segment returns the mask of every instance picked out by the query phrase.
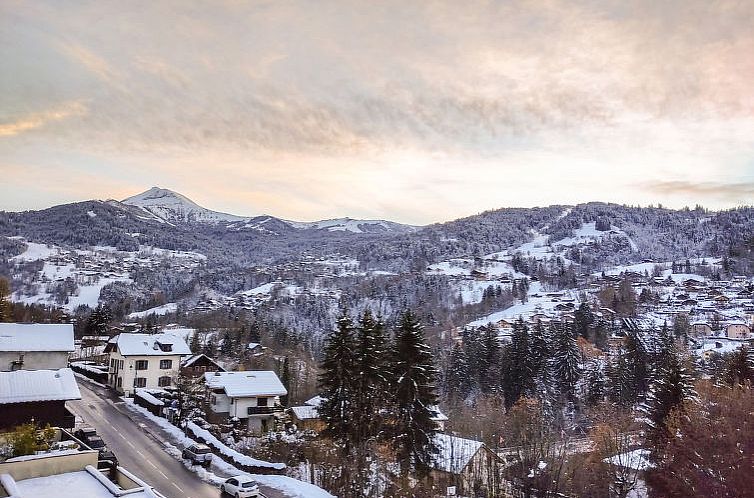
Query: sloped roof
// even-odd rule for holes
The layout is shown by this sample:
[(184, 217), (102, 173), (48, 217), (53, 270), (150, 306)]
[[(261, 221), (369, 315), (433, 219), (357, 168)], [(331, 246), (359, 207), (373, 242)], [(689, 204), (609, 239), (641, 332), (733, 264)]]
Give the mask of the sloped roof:
[(431, 420), (438, 422), (444, 421), (448, 421), (449, 419), (440, 409), (437, 405), (434, 405), (429, 407), (429, 409), (432, 414)]
[(305, 404), (310, 406), (317, 407), (324, 401), (323, 397), (319, 395), (316, 395), (305, 402)]
[(222, 372), (226, 370), (215, 360), (209, 357), (202, 353), (200, 354), (194, 355), (183, 361), (181, 365), (183, 367), (188, 367), (192, 365), (199, 360), (203, 358), (209, 362), (217, 366)]
[(0, 372), (0, 404), (42, 401), (67, 400), (81, 399), (81, 395), (72, 371), (67, 368), (57, 370), (36, 370), (32, 371), (22, 370), (7, 372)]
[(295, 416), (300, 420), (307, 420), (318, 419), (319, 417), (318, 411), (316, 407), (307, 405), (297, 406), (291, 408)]
[(278, 377), (273, 371), (242, 371), (240, 372), (209, 372), (205, 373), (205, 381), (208, 387), (212, 389), (223, 389), (229, 397), (279, 396), (287, 395), (287, 391)]
[[(109, 340), (107, 351), (111, 351), (113, 346), (117, 345), (119, 352), (124, 356), (154, 356), (177, 355), (185, 356), (193, 354), (183, 338), (169, 333), (153, 334), (122, 333)], [(169, 351), (165, 350), (169, 347)]]
[(435, 443), (437, 444), (439, 451), (435, 458), (433, 467), (441, 471), (456, 474), (461, 473), (484, 444), (478, 441), (462, 438), (440, 433), (435, 435)]
[(0, 351), (4, 352), (27, 351), (55, 351), (70, 352), (74, 351), (74, 336), (72, 324), (34, 324), (0, 323)]

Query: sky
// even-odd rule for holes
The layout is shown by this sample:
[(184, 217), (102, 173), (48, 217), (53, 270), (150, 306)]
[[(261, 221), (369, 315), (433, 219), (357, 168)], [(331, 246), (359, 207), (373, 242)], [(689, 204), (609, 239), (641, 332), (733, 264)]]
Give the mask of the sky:
[(571, 204), (596, 200), (636, 205), (706, 206), (715, 210), (754, 202), (754, 1), (573, 1), (261, 1), (2, 1), (0, 10), (0, 210), (27, 210), (86, 199), (122, 199), (155, 186), (173, 189), (212, 209), (243, 215), (267, 214), (303, 221), (340, 217), (379, 218), (417, 224), (448, 220), (500, 207)]

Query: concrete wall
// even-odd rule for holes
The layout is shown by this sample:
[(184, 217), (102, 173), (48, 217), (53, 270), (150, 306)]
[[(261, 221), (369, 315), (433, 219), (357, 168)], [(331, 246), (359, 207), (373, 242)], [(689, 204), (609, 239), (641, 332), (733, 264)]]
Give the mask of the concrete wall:
[[(230, 402), (230, 398), (223, 393), (210, 393), (211, 409), (216, 413), (229, 413), (231, 407)], [(214, 397), (214, 403), (212, 401)]]
[(96, 467), (98, 459), (98, 452), (94, 450), (89, 451), (83, 451), (71, 454), (57, 455), (46, 456), (26, 461), (0, 463), (0, 474), (6, 473), (11, 475), (15, 481), (19, 481), (32, 478), (43, 477), (70, 472), (83, 471), (88, 464)]
[(66, 368), (68, 364), (69, 353), (58, 351), (6, 352), (0, 352), (0, 371), (9, 371), (13, 370), (13, 362), (19, 360), (21, 355), (23, 355), (23, 364), (14, 369), (29, 370), (54, 369)]

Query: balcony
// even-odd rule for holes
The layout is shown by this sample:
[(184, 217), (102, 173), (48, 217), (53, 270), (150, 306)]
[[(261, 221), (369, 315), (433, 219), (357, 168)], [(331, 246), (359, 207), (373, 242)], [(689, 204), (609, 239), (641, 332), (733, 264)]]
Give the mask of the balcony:
[(283, 407), (279, 405), (272, 406), (247, 407), (247, 415), (271, 415), (275, 413), (281, 412), (283, 411)]

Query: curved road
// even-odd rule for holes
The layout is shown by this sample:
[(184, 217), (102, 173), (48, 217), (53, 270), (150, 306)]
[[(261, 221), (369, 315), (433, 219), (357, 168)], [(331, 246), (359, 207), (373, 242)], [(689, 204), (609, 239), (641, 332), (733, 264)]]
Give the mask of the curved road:
[[(78, 382), (82, 396), (82, 400), (70, 401), (65, 405), (86, 424), (96, 429), (119, 460), (120, 465), (137, 475), (168, 498), (219, 498), (221, 494), (218, 488), (203, 481), (180, 461), (170, 455), (164, 450), (165, 444), (154, 435), (160, 432), (158, 428), (145, 432), (138, 421), (140, 416), (128, 410), (121, 401), (111, 392), (82, 379)], [(269, 498), (286, 498), (280, 492), (267, 488), (263, 488), (264, 495)]]

